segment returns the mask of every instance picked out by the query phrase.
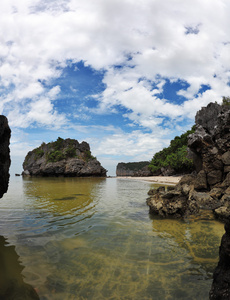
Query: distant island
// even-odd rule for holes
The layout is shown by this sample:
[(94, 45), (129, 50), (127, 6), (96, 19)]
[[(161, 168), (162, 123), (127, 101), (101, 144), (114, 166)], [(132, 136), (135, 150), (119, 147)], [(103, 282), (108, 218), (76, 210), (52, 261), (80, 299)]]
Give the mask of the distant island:
[(146, 176), (151, 176), (152, 174), (148, 167), (150, 163), (149, 161), (143, 161), (139, 162), (135, 162), (123, 163), (125, 162), (118, 163), (117, 167), (116, 168), (116, 176), (135, 176), (139, 177)]
[(117, 164), (116, 171), (116, 175), (119, 176), (143, 177), (152, 176), (167, 176), (176, 175), (189, 174), (195, 170), (195, 166), (187, 150), (187, 139), (189, 135), (195, 132), (195, 125), (192, 128), (179, 136), (177, 136), (171, 141), (169, 146), (154, 154), (154, 155), (151, 161), (130, 162), (126, 163), (122, 162)]
[(98, 160), (91, 154), (90, 147), (88, 143), (84, 141), (81, 143), (74, 139), (63, 139), (59, 137), (55, 142), (51, 142), (47, 144), (43, 143), (37, 148), (31, 151), (27, 154), (23, 163), (23, 169), (22, 176), (60, 176), (83, 177), (90, 176), (101, 177), (105, 177), (107, 170), (103, 168)]

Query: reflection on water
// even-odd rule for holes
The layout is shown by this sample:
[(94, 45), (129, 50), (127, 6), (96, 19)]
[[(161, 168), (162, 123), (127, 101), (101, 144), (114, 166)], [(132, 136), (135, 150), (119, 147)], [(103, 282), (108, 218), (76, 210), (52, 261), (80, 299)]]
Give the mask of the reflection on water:
[(16, 252), (14, 246), (9, 246), (6, 240), (3, 236), (0, 236), (0, 299), (14, 300), (21, 299), (28, 300), (39, 299), (39, 298), (35, 290), (28, 284), (24, 283), (22, 273), (23, 267), (19, 261), (19, 257)]
[(220, 240), (224, 230), (222, 224), (210, 219), (208, 215), (204, 215), (200, 220), (194, 218), (185, 222), (177, 220), (163, 220), (156, 217), (150, 218), (145, 201), (150, 185), (149, 183), (120, 179), (86, 178), (44, 178), (26, 179), (17, 178), (15, 182), (11, 184), (8, 194), (0, 201), (0, 210), (1, 214), (0, 229), (16, 249), (22, 263), (25, 267), (22, 272), (26, 282), (36, 288), (41, 299), (207, 299), (212, 279), (212, 273), (217, 263)]

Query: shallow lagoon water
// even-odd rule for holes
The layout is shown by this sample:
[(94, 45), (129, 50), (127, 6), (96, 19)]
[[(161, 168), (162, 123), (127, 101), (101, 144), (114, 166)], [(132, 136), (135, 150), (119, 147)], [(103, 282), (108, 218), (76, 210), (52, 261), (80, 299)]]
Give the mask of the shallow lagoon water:
[(1, 233), (7, 240), (9, 246), (14, 246), (19, 257), (20, 267), (20, 272), (25, 282), (33, 286), (41, 299), (157, 299), (207, 299), (211, 284), (213, 271), (218, 261), (218, 251), (221, 238), (224, 232), (224, 225), (212, 219), (209, 214), (205, 214), (200, 218), (194, 218), (184, 221), (171, 219), (167, 220), (149, 216), (146, 203), (147, 193), (153, 183), (113, 178), (24, 178), (18, 177), (11, 180), (8, 193), (0, 201), (0, 227)]

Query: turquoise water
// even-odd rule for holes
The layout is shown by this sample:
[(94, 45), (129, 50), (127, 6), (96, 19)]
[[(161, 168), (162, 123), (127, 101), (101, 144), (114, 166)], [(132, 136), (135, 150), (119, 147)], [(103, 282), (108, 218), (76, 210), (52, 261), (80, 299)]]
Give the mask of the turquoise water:
[[(149, 215), (146, 203), (147, 193), (149, 189), (153, 184), (131, 180), (111, 178), (27, 178), (15, 177), (10, 183), (9, 191), (0, 201), (0, 231), (9, 244), (3, 246), (5, 250), (9, 247), (13, 247), (18, 256), (19, 269), (16, 263), (10, 266), (11, 270), (15, 268), (15, 277), (19, 278), (19, 273), (24, 282), (31, 285), (42, 299), (169, 299), (207, 299), (212, 279), (212, 273), (218, 261), (218, 250), (224, 229), (222, 224), (214, 220), (207, 214), (203, 215), (201, 219), (196, 218), (185, 221), (175, 220), (163, 220)], [(19, 285), (22, 281), (18, 279)]]

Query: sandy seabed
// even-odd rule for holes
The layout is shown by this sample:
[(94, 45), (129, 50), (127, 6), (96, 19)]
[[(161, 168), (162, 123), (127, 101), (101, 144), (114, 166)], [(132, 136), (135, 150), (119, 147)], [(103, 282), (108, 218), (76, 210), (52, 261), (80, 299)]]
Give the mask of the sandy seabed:
[(155, 183), (164, 184), (171, 184), (175, 185), (179, 182), (182, 177), (183, 176), (156, 176), (140, 177), (122, 176), (123, 177), (118, 177), (116, 178), (123, 179), (128, 179), (135, 180), (146, 181)]

